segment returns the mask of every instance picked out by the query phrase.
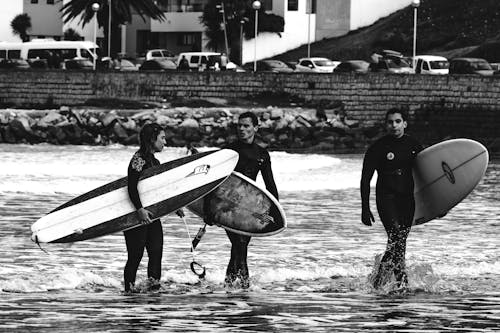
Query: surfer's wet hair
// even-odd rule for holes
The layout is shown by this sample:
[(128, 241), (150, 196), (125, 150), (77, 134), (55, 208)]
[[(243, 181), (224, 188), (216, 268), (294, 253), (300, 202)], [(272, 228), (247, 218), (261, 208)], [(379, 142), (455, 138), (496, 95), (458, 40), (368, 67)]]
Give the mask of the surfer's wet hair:
[(140, 150), (145, 153), (153, 153), (153, 145), (161, 131), (165, 130), (161, 126), (155, 123), (147, 123), (141, 128), (139, 136)]
[(408, 115), (406, 111), (407, 110), (396, 108), (391, 108), (386, 112), (385, 119), (386, 123), (389, 116), (390, 115), (399, 113), (404, 121), (407, 121)]
[(240, 113), (239, 119), (248, 118), (250, 118), (252, 122), (253, 125), (256, 126), (258, 125), (258, 119), (256, 115), (254, 113), (250, 112), (245, 112), (241, 114)]

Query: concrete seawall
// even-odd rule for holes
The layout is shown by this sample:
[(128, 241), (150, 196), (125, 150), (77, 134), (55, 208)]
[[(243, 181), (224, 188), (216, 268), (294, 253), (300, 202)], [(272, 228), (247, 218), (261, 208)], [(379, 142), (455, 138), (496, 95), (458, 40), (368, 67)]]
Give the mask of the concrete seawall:
[[(324, 110), (330, 122), (324, 126), (315, 118), (314, 111), (301, 115), (304, 109), (282, 108), (283, 117), (278, 118), (269, 116), (271, 123), (262, 129), (263, 140), (267, 136), (267, 144), (276, 149), (301, 149), (321, 145), (331, 146), (328, 150), (339, 151), (362, 149), (379, 134), (385, 111), (392, 107), (408, 109), (411, 119), (410, 131), (428, 144), (450, 137), (466, 137), (478, 140), (495, 150), (498, 145), (498, 129), (500, 125), (500, 77), (460, 76), (389, 75), (379, 74), (353, 75), (338, 75), (303, 73), (284, 74), (270, 73), (240, 73), (218, 72), (190, 73), (146, 73), (41, 71), (0, 71), (0, 104), (13, 107), (68, 106), (72, 107), (86, 105), (89, 100), (111, 98), (162, 103), (176, 99), (217, 98), (228, 99), (239, 98), (272, 101), (274, 97), (285, 98), (293, 102), (309, 104)], [(344, 131), (339, 130), (344, 124), (332, 127), (332, 117), (336, 110), (331, 111), (331, 105), (342, 106), (342, 111), (350, 122)], [(202, 132), (205, 125), (201, 125), (199, 140), (192, 140), (174, 132), (175, 136), (181, 139), (178, 144), (188, 141), (213, 142)], [(15, 136), (6, 135), (5, 130), (8, 120), (4, 116), (2, 142), (14, 141)], [(220, 126), (229, 128), (221, 136), (231, 136), (231, 120)], [(267, 114), (266, 108), (257, 111), (265, 122)], [(119, 122), (127, 122), (127, 116), (118, 113)], [(336, 138), (323, 132), (331, 130)], [(197, 117), (185, 116), (182, 121), (190, 117), (198, 121)], [(176, 122), (173, 131), (182, 123)], [(301, 127), (311, 128), (304, 131)], [(300, 123), (302, 117), (306, 122)]]

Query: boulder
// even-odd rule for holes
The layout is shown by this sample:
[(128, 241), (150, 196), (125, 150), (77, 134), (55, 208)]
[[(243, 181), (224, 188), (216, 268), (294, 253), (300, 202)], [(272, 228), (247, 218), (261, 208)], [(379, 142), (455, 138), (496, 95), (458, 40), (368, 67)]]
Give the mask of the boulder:
[(116, 111), (112, 110), (112, 111), (106, 113), (102, 113), (99, 118), (99, 119), (103, 125), (103, 126), (107, 127), (117, 120), (119, 120), (119, 116), (117, 115)]
[(199, 126), (198, 122), (194, 119), (188, 118), (189, 119), (185, 119), (180, 125), (179, 123), (179, 127), (184, 128), (196, 128), (196, 130)]
[(121, 142), (127, 139), (129, 136), (126, 130), (119, 121), (116, 121), (113, 126), (113, 133), (118, 139)]
[(270, 113), (270, 118), (273, 120), (279, 119), (283, 118), (284, 114), (283, 109), (273, 108)]
[(126, 130), (130, 132), (134, 131), (138, 131), (139, 129), (137, 125), (136, 121), (130, 118), (125, 118), (124, 120), (120, 122), (122, 127)]
[(67, 118), (56, 111), (51, 111), (48, 113), (36, 123), (39, 124), (47, 124), (47, 126), (51, 124), (55, 124), (60, 122), (67, 119)]

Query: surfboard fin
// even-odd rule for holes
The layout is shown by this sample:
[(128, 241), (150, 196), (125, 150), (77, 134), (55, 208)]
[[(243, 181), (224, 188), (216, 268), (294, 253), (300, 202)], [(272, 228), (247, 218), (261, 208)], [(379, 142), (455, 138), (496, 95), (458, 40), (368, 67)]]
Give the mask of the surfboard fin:
[(45, 253), (49, 255), (49, 252), (42, 248), (39, 241), (38, 240), (38, 236), (36, 235), (34, 235), (34, 240), (35, 242), (41, 250)]

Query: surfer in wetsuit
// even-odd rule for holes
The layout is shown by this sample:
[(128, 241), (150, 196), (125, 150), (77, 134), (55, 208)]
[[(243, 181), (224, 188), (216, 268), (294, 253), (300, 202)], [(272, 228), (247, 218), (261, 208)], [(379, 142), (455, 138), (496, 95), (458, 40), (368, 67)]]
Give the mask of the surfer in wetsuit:
[(384, 275), (393, 273), (398, 283), (402, 287), (407, 284), (407, 275), (405, 271), (405, 261), (406, 241), (411, 228), (415, 207), (414, 194), (414, 185), (412, 173), (412, 166), (417, 153), (422, 150), (422, 146), (413, 138), (404, 133), (407, 126), (407, 117), (404, 111), (396, 109), (391, 109), (386, 113), (385, 120), (388, 134), (379, 139), (369, 147), (364, 157), (361, 181), (362, 214), (361, 219), (363, 224), (371, 226), (374, 218), (369, 206), (370, 182), (376, 169), (378, 177), (376, 187), (376, 202), (379, 215), (388, 236), (387, 248), (381, 260), (378, 271), (373, 280), (375, 289), (381, 286)]
[(124, 233), (128, 255), (127, 262), (124, 269), (124, 275), (125, 291), (128, 292), (132, 291), (134, 286), (138, 267), (142, 259), (145, 247), (149, 257), (147, 273), (149, 278), (153, 284), (153, 288), (159, 288), (159, 282), (161, 275), (161, 264), (163, 248), (163, 233), (160, 219), (151, 220), (152, 213), (143, 207), (139, 195), (137, 186), (141, 174), (147, 169), (160, 164), (160, 162), (154, 157), (154, 153), (161, 152), (166, 144), (165, 139), (165, 133), (163, 129), (159, 124), (151, 123), (143, 126), (140, 132), (140, 148), (133, 156), (128, 167), (128, 191), (130, 199), (137, 210), (137, 217), (141, 222), (141, 226), (125, 231)]
[[(239, 153), (239, 159), (235, 171), (239, 172), (255, 181), (260, 170), (267, 190), (278, 199), (278, 193), (272, 172), (270, 156), (266, 149), (258, 145), (255, 141), (255, 135), (258, 129), (258, 119), (256, 115), (250, 112), (244, 112), (239, 117), (237, 127), (238, 140), (228, 145), (226, 148), (231, 149)], [(248, 247), (251, 237), (234, 233), (226, 230), (227, 235), (231, 243), (231, 257), (226, 271), (225, 282), (225, 286), (233, 286), (235, 281), (239, 278), (242, 288), (249, 288), (249, 273), (247, 263), (247, 255)]]

